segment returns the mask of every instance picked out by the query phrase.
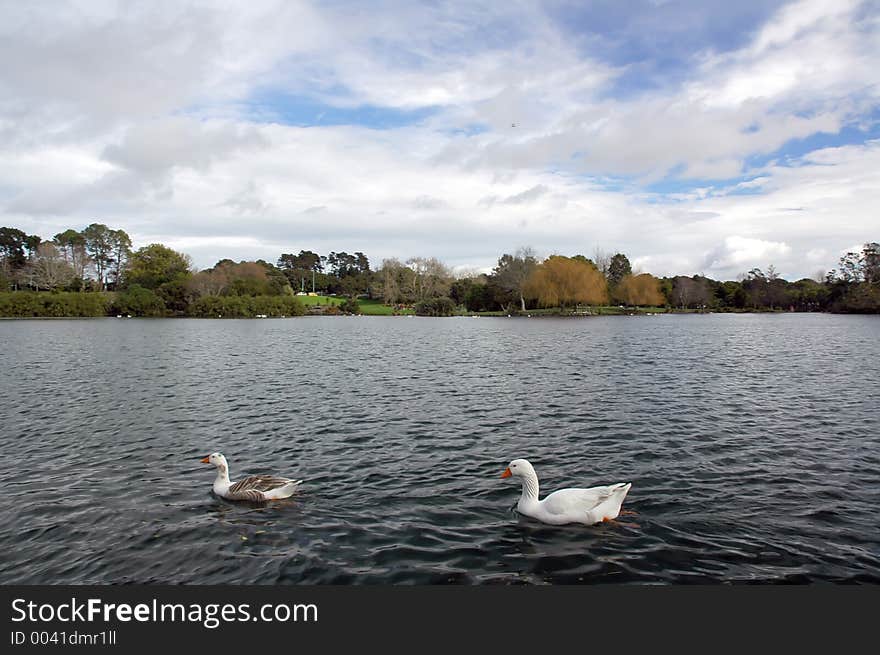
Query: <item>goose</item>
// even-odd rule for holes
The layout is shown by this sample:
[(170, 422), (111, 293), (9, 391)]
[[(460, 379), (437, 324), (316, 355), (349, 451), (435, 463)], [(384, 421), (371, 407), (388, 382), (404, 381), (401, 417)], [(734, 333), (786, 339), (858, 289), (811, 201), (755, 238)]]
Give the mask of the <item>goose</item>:
[(522, 480), (522, 494), (516, 508), (520, 513), (548, 524), (557, 525), (576, 523), (590, 525), (616, 518), (620, 513), (622, 503), (631, 487), (631, 483), (619, 483), (589, 488), (568, 488), (555, 491), (539, 501), (539, 482), (534, 467), (527, 459), (513, 459), (502, 474), (501, 478), (516, 477)]
[(235, 483), (230, 483), (228, 462), (222, 453), (216, 452), (200, 460), (202, 464), (213, 464), (217, 469), (217, 474), (213, 486), (213, 492), (220, 497), (230, 500), (242, 500), (259, 502), (287, 498), (295, 492), (302, 481), (268, 475), (249, 476)]

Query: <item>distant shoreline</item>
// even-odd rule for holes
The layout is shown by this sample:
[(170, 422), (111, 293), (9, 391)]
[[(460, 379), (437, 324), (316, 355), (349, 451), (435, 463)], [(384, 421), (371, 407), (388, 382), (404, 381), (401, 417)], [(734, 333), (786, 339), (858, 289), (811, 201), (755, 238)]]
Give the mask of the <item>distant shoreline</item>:
[(161, 320), (209, 320), (218, 321), (241, 320), (280, 320), (306, 318), (342, 317), (375, 318), (417, 318), (424, 319), (441, 318), (445, 319), (462, 318), (494, 318), (535, 319), (557, 318), (574, 319), (588, 319), (608, 317), (647, 317), (667, 315), (681, 316), (688, 315), (830, 315), (840, 316), (845, 315), (864, 316), (879, 315), (875, 313), (767, 310), (743, 311), (691, 311), (672, 310), (664, 312), (605, 312), (593, 314), (572, 314), (540, 312), (512, 314), (508, 315), (490, 312), (457, 314), (449, 316), (424, 316), (413, 314), (307, 314), (296, 316), (236, 317), (167, 316), (161, 317), (134, 316), (130, 317), (106, 316), (0, 316), (0, 321), (28, 321), (39, 320), (43, 321), (72, 320), (126, 320), (133, 319), (154, 321)]

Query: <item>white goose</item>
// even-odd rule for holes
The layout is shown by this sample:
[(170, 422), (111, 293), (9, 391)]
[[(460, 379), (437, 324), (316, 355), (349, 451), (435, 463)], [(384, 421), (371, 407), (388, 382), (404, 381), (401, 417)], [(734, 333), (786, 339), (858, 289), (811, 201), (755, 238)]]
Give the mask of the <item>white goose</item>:
[(215, 452), (199, 461), (203, 463), (216, 465), (217, 473), (213, 486), (213, 491), (216, 495), (231, 500), (264, 501), (281, 499), (289, 497), (296, 491), (302, 480), (296, 480), (267, 475), (250, 476), (232, 484), (229, 477), (229, 467), (225, 456), (219, 452)]
[(619, 515), (622, 503), (632, 483), (620, 483), (590, 488), (568, 488), (555, 491), (539, 501), (539, 484), (537, 475), (531, 463), (524, 459), (514, 459), (502, 473), (501, 478), (518, 477), (522, 481), (522, 494), (516, 508), (520, 513), (548, 524), (559, 525), (571, 523), (593, 524), (614, 519)]

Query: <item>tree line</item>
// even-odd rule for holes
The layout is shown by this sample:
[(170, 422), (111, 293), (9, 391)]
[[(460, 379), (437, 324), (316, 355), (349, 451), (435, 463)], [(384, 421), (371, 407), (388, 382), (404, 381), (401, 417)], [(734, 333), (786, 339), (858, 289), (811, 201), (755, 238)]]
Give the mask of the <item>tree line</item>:
[(297, 315), (306, 311), (296, 297), (310, 292), (348, 297), (347, 311), (357, 312), (356, 297), (376, 298), (393, 307), (410, 308), (423, 315), (450, 315), (458, 311), (520, 313), (539, 310), (563, 313), (593, 313), (598, 307), (651, 308), (684, 311), (773, 311), (880, 312), (880, 244), (867, 242), (860, 251), (843, 255), (837, 268), (815, 279), (806, 278), (791, 282), (781, 278), (773, 266), (742, 273), (736, 280), (718, 281), (702, 275), (661, 277), (634, 270), (625, 253), (608, 253), (597, 248), (591, 257), (555, 255), (540, 259), (531, 247), (503, 254), (490, 272), (456, 273), (437, 258), (384, 259), (375, 271), (364, 253), (331, 252), (324, 256), (309, 250), (281, 254), (275, 262), (222, 260), (209, 269), (196, 271), (189, 256), (157, 243), (134, 250), (126, 232), (96, 222), (79, 231), (68, 229), (47, 240), (10, 227), (0, 227), (0, 316), (60, 315), (214, 316)]

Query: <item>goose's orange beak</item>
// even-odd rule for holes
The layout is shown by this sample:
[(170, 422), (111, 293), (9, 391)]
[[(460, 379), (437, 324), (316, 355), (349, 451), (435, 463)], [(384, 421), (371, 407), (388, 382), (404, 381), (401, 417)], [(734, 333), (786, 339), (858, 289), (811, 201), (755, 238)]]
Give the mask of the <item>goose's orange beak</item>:
[(209, 456), (207, 456), (200, 460), (201, 463), (209, 464), (210, 462)]
[(503, 478), (507, 478), (512, 476), (512, 474), (509, 467), (504, 470), (500, 477)]

